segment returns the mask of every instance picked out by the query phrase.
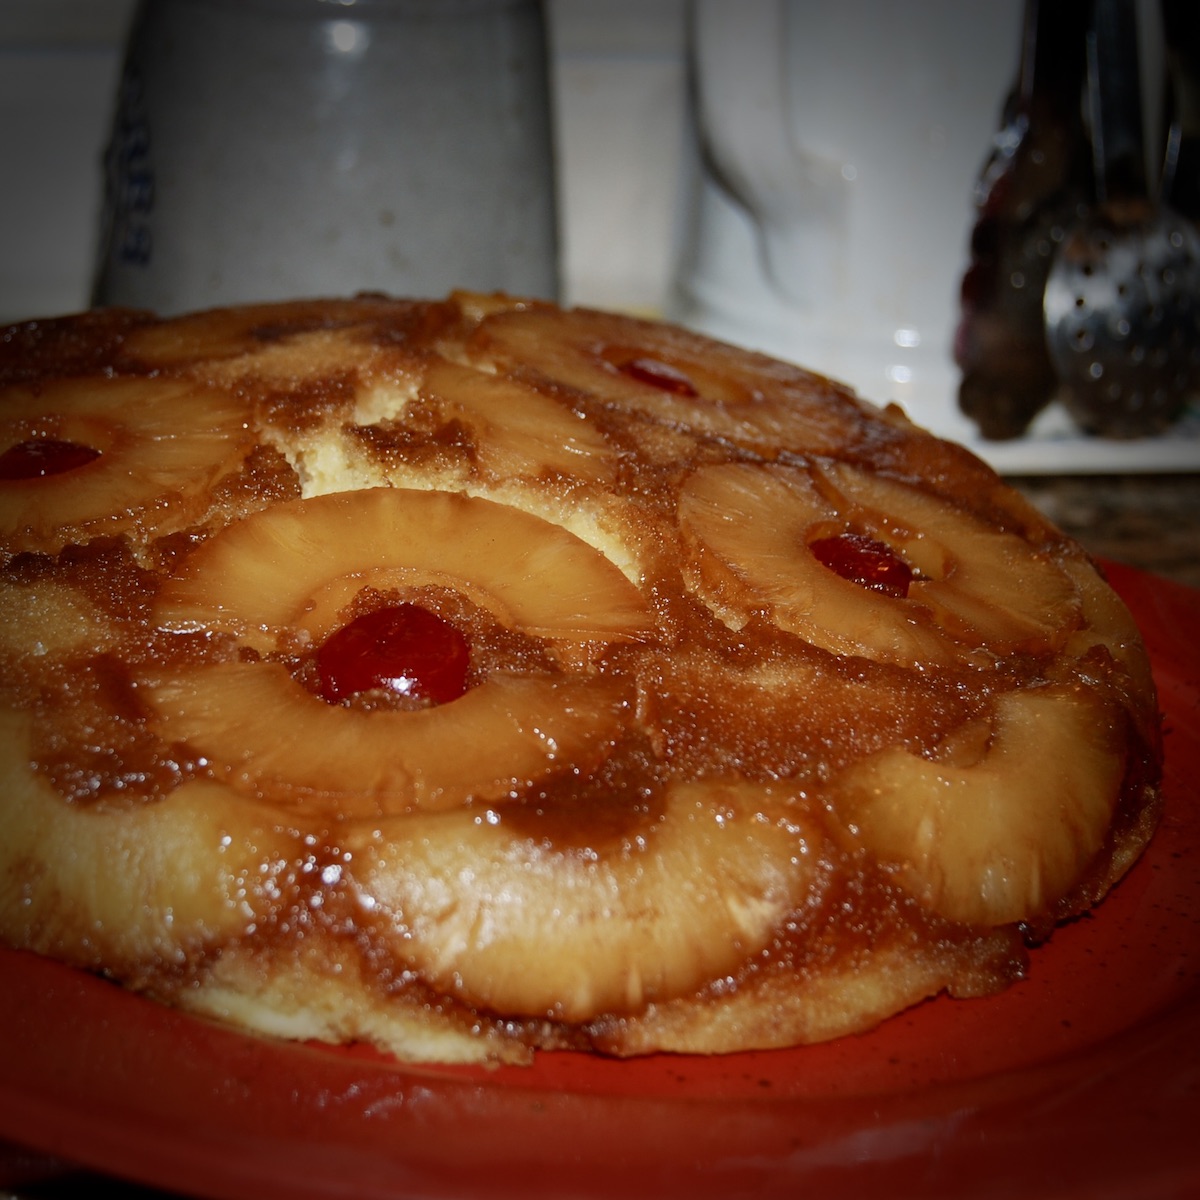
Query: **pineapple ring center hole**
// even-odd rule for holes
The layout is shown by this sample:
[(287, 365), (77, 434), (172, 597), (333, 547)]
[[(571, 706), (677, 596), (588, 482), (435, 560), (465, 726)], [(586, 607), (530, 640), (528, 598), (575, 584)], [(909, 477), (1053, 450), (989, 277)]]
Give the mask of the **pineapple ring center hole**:
[(402, 700), (441, 705), (466, 694), (471, 652), (465, 638), (457, 627), (422, 606), (406, 602), (368, 611), (334, 632), (316, 651), (316, 666), (321, 695), (329, 703), (338, 703), (376, 690), (394, 694)]
[(11, 445), (0, 454), (0, 480), (13, 481), (52, 477), (70, 472), (88, 464), (101, 456), (101, 451), (89, 445), (59, 438), (30, 438)]
[(597, 356), (610, 367), (632, 381), (652, 388), (670, 397), (705, 404), (711, 403), (741, 405), (752, 399), (747, 389), (738, 382), (705, 369), (701, 364), (659, 352), (651, 353), (631, 346), (609, 345), (598, 350)]
[(895, 598), (907, 598), (911, 584), (919, 575), (891, 546), (867, 534), (849, 531), (819, 536), (808, 543), (808, 548), (821, 564), (848, 581), (866, 589)]
[(73, 416), (62, 417), (51, 414), (8, 424), (0, 436), (0, 481), (20, 481), (51, 478), (73, 472), (100, 458), (113, 448), (120, 435), (105, 422)]
[(343, 621), (315, 646), (310, 645), (292, 659), (292, 672), (305, 688), (328, 703), (368, 711), (414, 710), (454, 702), (496, 670), (540, 674), (552, 671), (551, 659), (538, 640), (500, 625), (495, 616), (453, 590), (435, 587), (382, 591), (369, 587), (362, 589), (342, 614)]

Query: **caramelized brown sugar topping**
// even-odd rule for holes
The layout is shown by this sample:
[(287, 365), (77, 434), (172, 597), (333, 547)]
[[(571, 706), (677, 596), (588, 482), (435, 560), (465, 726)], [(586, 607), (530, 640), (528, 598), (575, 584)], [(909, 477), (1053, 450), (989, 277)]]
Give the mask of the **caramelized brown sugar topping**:
[(117, 310), (13, 328), (0, 341), (0, 786), (7, 832), (0, 855), (0, 938), (108, 973), (162, 998), (272, 1033), (377, 1042), (408, 1058), (520, 1058), (530, 1047), (585, 1046), (621, 1055), (667, 1049), (714, 1052), (811, 1041), (857, 1030), (944, 988), (966, 996), (1002, 987), (1025, 969), (1025, 940), (1099, 900), (1151, 836), (1159, 759), (1154, 692), (1138, 630), (1085, 555), (974, 458), (815, 374), (651, 321), (464, 293), (436, 303), (369, 297), (219, 310), (168, 320)]

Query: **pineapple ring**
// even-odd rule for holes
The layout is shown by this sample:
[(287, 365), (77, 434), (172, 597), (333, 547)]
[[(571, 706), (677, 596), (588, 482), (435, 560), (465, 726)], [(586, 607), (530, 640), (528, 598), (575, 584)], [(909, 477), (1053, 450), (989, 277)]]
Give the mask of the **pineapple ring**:
[(20, 889), (21, 900), (0, 895), (0, 938), (27, 945), (32, 936), (39, 947), (83, 965), (113, 968), (124, 959), (185, 964), (200, 946), (244, 934), (277, 906), (284, 877), (297, 853), (297, 838), (277, 825), (273, 812), (207, 780), (185, 783), (164, 802), (111, 809), (65, 804), (50, 784), (29, 772), (32, 718), (0, 710), (0, 815), (5, 833), (0, 842), (0, 890)]
[[(861, 403), (845, 388), (815, 374), (670, 327), (622, 315), (584, 310), (561, 312), (538, 306), (487, 316), (472, 337), (472, 349), (514, 373), (602, 397), (606, 404), (679, 427), (747, 446), (771, 457), (788, 448), (827, 453), (854, 443), (862, 431)], [(666, 388), (629, 374), (626, 367), (642, 360), (663, 371)], [(677, 381), (684, 390), (670, 390)]]
[(370, 334), (377, 319), (394, 337), (396, 325), (421, 318), (420, 308), (411, 301), (362, 297), (351, 300), (305, 300), (286, 304), (253, 304), (196, 312), (130, 330), (123, 339), (122, 354), (147, 368), (196, 369), (219, 378), (234, 374), (257, 374), (264, 365), (270, 375), (274, 358), (281, 349), (293, 351), (293, 373), (297, 356), (311, 353), (315, 343), (316, 355), (306, 363), (311, 374), (345, 369), (348, 341), (351, 353), (369, 357), (370, 336), (356, 337), (359, 328)]
[[(610, 561), (566, 531), (520, 510), (458, 494), (382, 488), (283, 503), (228, 527), (201, 545), (160, 592), (154, 617), (162, 630), (233, 633), (243, 645), (268, 653), (301, 633), (313, 643), (333, 631), (341, 600), (382, 581), (441, 585), (464, 592), (509, 627), (546, 640), (562, 662), (573, 668), (594, 648), (646, 632), (651, 620), (639, 592)], [(184, 742), (238, 788), (307, 811), (333, 812), (340, 819), (493, 800), (560, 769), (597, 764), (631, 717), (633, 697), (625, 685), (592, 672), (525, 676), (496, 672), (453, 702), (418, 712), (356, 712), (333, 706), (307, 692), (277, 663), (258, 661), (198, 665), (168, 675), (144, 673), (139, 686), (163, 738)], [(473, 747), (490, 747), (482, 760)]]
[(331, 816), (340, 821), (421, 810), (436, 811), (474, 801), (496, 801), (559, 769), (597, 767), (626, 724), (632, 698), (621, 684), (601, 678), (492, 675), (453, 702), (413, 712), (361, 712), (327, 704), (296, 683), (281, 665), (270, 663), (222, 663), (184, 672), (175, 677), (144, 677), (142, 683), (160, 734), (170, 741), (182, 741), (207, 760), (212, 770), (235, 789), (302, 814)]
[(894, 865), (902, 884), (929, 908), (955, 921), (988, 926), (1020, 921), (1045, 912), (1071, 889), (1103, 844), (1125, 768), (1117, 707), (1079, 688), (1049, 686), (999, 695), (991, 722), (971, 722), (936, 759), (923, 758), (894, 746), (850, 767), (835, 783), (838, 794), (831, 807), (850, 832), (882, 862)]
[(235, 634), (243, 644), (265, 652), (279, 648), (280, 634), (303, 625), (315, 594), (332, 581), (380, 571), (404, 572), (412, 581), (461, 590), (507, 626), (572, 647), (639, 637), (651, 629), (651, 617), (638, 590), (608, 559), (569, 532), (531, 514), (486, 499), (459, 494), (383, 487), (348, 493), (333, 493), (279, 504), (228, 527), (204, 543), (184, 562), (181, 572), (165, 583), (156, 606), (156, 620), (162, 630), (223, 632)]
[(487, 478), (503, 484), (515, 479), (561, 474), (564, 478), (592, 483), (611, 483), (616, 477), (616, 455), (598, 431), (561, 402), (517, 380), (488, 373), (445, 360), (435, 360), (425, 372), (422, 393), (448, 414), (465, 420), (474, 434), (473, 448), (479, 465)]
[(891, 545), (899, 555), (921, 572), (909, 591), (915, 601), (930, 608), (939, 627), (957, 640), (970, 645), (985, 644), (992, 653), (1007, 654), (1034, 648), (1060, 648), (1083, 621), (1082, 605), (1073, 579), (1034, 544), (1013, 533), (1002, 531), (918, 488), (842, 463), (828, 467), (822, 474), (844, 498), (844, 504), (870, 533)]
[(780, 922), (813, 888), (822, 837), (814, 825), (799, 822), (770, 787), (738, 781), (713, 780), (669, 786), (661, 818), (641, 836), (625, 836), (615, 849), (553, 846), (548, 839), (507, 829), (505, 813), (466, 811), (401, 819), (350, 830), (343, 841), (352, 856), (354, 884), (363, 907), (388, 932), (397, 952), (433, 986), (495, 1011), (579, 1022), (603, 1013), (638, 1011), (648, 1003), (683, 995), (735, 969), (769, 942)]
[(216, 482), (239, 467), (256, 440), (246, 427), (244, 406), (236, 396), (187, 381), (156, 378), (109, 378), (51, 381), (36, 390), (10, 387), (4, 394), (4, 415), (0, 423), (0, 449), (37, 437), (79, 442), (101, 452), (98, 458), (64, 474), (24, 480), (0, 480), (0, 540), (9, 550), (54, 553), (70, 542), (114, 535), (148, 524), (158, 533), (181, 528), (201, 517), (210, 505)]
[[(822, 474), (782, 465), (724, 464), (699, 470), (684, 484), (679, 505), (680, 522), (690, 556), (692, 585), (707, 604), (734, 624), (765, 608), (779, 626), (832, 653), (903, 665), (944, 664), (1023, 649), (1061, 645), (1080, 624), (1081, 612), (1072, 580), (1018, 537), (990, 527), (907, 486), (842, 465)], [(842, 578), (806, 549), (814, 540), (849, 530), (869, 533), (919, 570), (905, 597), (885, 596)]]
[(1140, 731), (1148, 744), (1154, 744), (1160, 735), (1157, 719), (1156, 689), (1149, 661), (1142, 648), (1141, 634), (1129, 610), (1090, 563), (1080, 557), (1065, 563), (1065, 568), (1078, 587), (1084, 608), (1085, 626), (1073, 635), (1067, 647), (1068, 654), (1075, 660), (1081, 659), (1095, 646), (1103, 647), (1119, 667), (1120, 689), (1127, 694), (1126, 706), (1131, 714), (1141, 714)]

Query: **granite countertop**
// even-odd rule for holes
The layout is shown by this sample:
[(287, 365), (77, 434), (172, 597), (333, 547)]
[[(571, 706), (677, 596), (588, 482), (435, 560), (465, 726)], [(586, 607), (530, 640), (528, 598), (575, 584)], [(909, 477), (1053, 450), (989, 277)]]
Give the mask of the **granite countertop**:
[(1080, 542), (1092, 554), (1161, 575), (1182, 584), (1200, 589), (1200, 471), (1182, 474), (1127, 475), (1008, 476), (1008, 481), (1036, 505), (1043, 513)]

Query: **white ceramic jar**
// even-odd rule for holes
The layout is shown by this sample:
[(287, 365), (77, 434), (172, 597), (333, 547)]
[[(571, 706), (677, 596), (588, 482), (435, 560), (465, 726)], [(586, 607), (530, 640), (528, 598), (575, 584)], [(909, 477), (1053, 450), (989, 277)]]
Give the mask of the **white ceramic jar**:
[(210, 305), (378, 290), (396, 294), (439, 295), (458, 287), (556, 297), (558, 290), (557, 222), (544, 15), (537, 0), (145, 0), (133, 23), (106, 161), (105, 213), (93, 300), (171, 313)]

